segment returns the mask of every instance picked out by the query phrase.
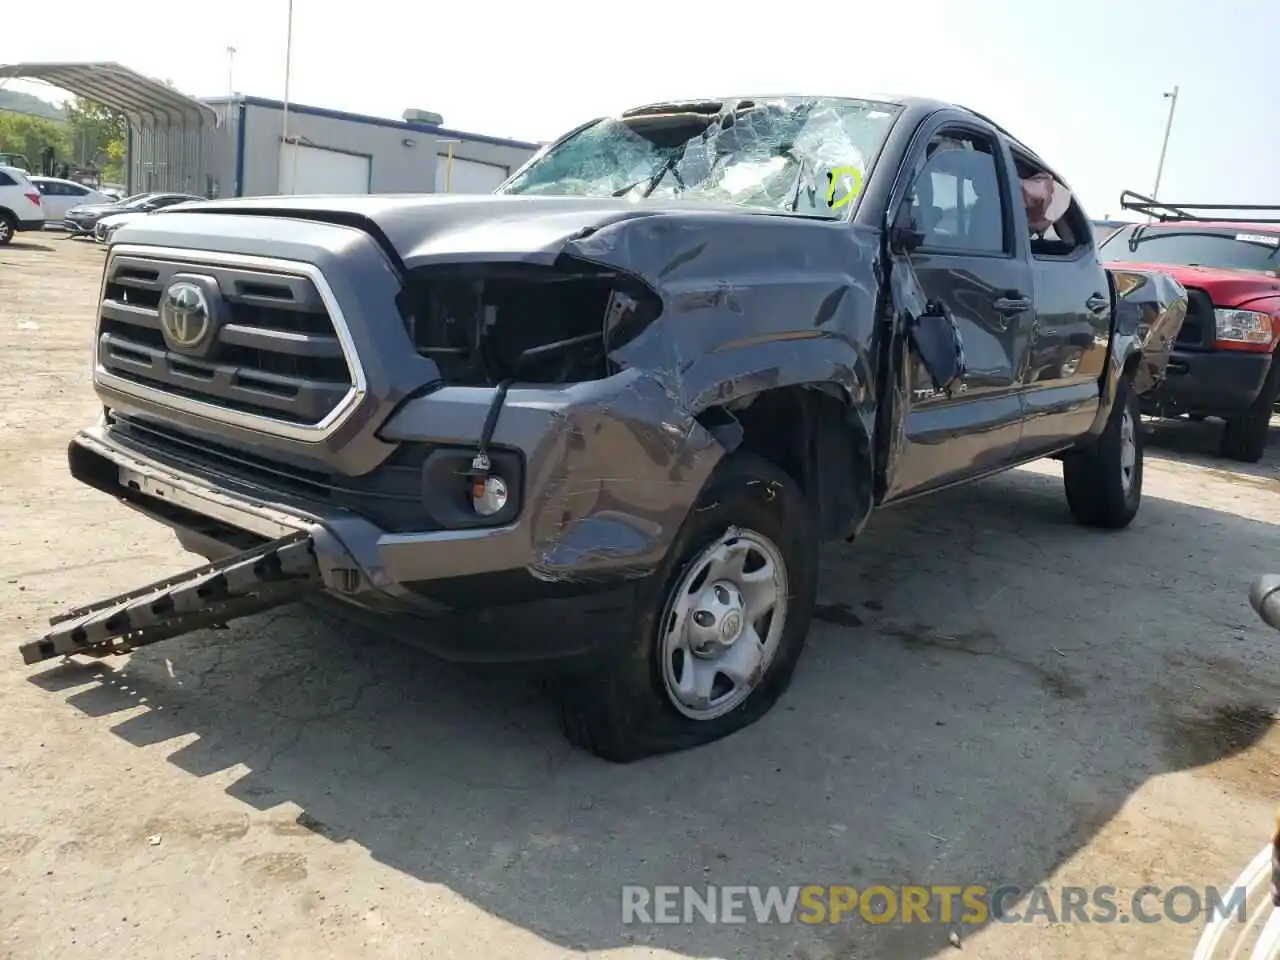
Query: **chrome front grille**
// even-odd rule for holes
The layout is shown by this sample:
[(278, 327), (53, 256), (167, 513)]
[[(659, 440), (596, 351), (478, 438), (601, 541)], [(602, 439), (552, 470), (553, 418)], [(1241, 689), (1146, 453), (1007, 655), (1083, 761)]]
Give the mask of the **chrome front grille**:
[[(340, 310), (320, 271), (308, 264), (245, 256), (130, 246), (115, 247), (105, 268), (98, 320), (96, 377), (99, 383), (126, 394), (206, 418), (312, 441), (336, 429), (364, 395), (364, 378)], [(200, 311), (208, 326), (174, 323), (183, 308), (162, 310), (163, 303), (181, 286), (201, 290)], [(208, 332), (195, 346), (182, 340), (193, 327)]]

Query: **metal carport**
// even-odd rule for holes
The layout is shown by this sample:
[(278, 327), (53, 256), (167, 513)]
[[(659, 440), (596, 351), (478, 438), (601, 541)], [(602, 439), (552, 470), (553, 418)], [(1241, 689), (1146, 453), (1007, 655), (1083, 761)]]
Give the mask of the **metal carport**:
[(218, 125), (218, 115), (208, 106), (168, 86), (114, 62), (81, 62), (0, 64), (0, 81), (10, 78), (38, 80), (123, 113), (129, 121), (126, 170), (128, 192), (157, 191), (185, 192), (206, 195), (210, 192), (210, 151), (221, 147), (221, 140), (209, 134)]

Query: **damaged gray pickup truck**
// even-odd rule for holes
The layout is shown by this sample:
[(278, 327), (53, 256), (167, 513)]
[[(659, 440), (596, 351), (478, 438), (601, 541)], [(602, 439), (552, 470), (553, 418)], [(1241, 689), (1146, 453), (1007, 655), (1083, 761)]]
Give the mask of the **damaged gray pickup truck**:
[(1138, 512), (1143, 464), (1137, 397), (1159, 380), (1186, 307), (1185, 291), (1164, 273), (1104, 271), (1086, 213), (1040, 158), (991, 121), (961, 107), (930, 101), (781, 97), (664, 103), (585, 124), (543, 150), (492, 196), (267, 197), (189, 204), (124, 226), (108, 249), (97, 321), (95, 383), (104, 414), (69, 444), (72, 475), (166, 525), (207, 565), (55, 618), (51, 632), (23, 646), (26, 662), (128, 649), (302, 598), (380, 614), (392, 630), (455, 660), (554, 663), (550, 683), (569, 738), (616, 762), (715, 740), (762, 717), (788, 685), (812, 621), (820, 541), (857, 536), (874, 509), (1050, 456), (1061, 458), (1070, 513), (1084, 525), (1120, 529)]

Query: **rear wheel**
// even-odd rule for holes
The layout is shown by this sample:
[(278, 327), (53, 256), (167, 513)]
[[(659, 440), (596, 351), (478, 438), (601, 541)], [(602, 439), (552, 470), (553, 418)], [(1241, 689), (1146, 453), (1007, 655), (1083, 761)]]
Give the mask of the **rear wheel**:
[(9, 244), (13, 239), (16, 232), (16, 221), (11, 214), (4, 212), (0, 212), (0, 247)]
[(1064, 482), (1069, 508), (1078, 523), (1099, 528), (1118, 529), (1127, 526), (1137, 514), (1141, 501), (1143, 473), (1143, 446), (1138, 399), (1129, 379), (1125, 377), (1116, 388), (1118, 392), (1107, 426), (1091, 447), (1068, 454), (1063, 461)]
[(1273, 357), (1269, 373), (1258, 396), (1245, 414), (1239, 417), (1227, 419), (1221, 440), (1220, 451), (1223, 456), (1236, 461), (1254, 463), (1262, 459), (1268, 444), (1273, 409), (1280, 394), (1280, 354)]
[(670, 550), (667, 564), (642, 587), (632, 616), (636, 626), (632, 642), (591, 673), (557, 680), (552, 687), (565, 733), (577, 745), (610, 761), (625, 762), (715, 741), (750, 724), (766, 714), (788, 686), (809, 630), (816, 591), (817, 537), (812, 512), (794, 480), (768, 462), (748, 453), (731, 454), (720, 464)]

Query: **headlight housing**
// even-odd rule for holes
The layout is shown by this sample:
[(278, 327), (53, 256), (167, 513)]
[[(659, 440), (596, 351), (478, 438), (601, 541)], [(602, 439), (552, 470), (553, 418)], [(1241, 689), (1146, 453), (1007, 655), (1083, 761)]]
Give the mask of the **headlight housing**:
[(1215, 308), (1216, 343), (1220, 348), (1265, 352), (1270, 350), (1274, 341), (1276, 327), (1272, 316), (1266, 313), (1242, 309)]

